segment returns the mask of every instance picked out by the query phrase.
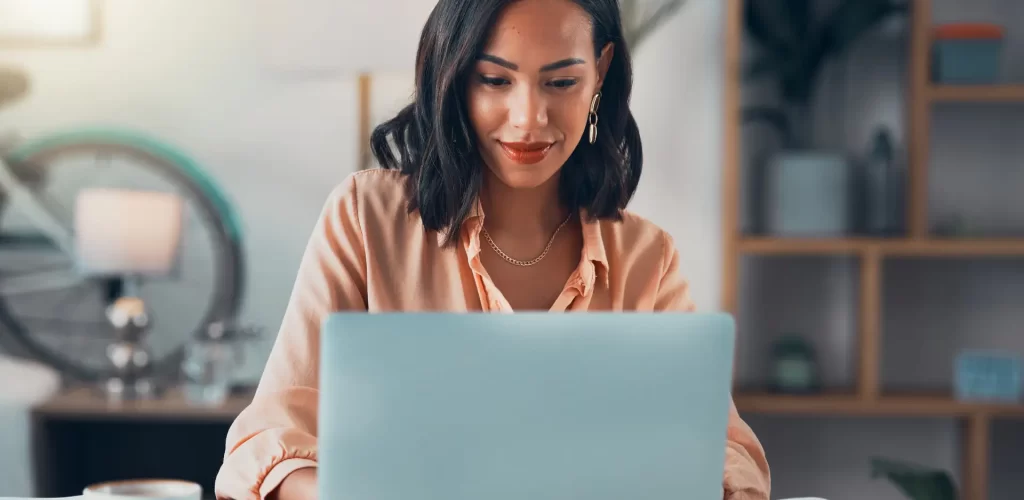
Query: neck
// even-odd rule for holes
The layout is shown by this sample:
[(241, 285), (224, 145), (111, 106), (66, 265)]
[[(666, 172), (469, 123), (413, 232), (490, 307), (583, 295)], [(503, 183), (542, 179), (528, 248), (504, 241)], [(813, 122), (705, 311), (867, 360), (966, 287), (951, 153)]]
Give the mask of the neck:
[(569, 216), (568, 212), (560, 203), (558, 192), (558, 175), (541, 185), (534, 188), (523, 189), (509, 187), (487, 170), (484, 179), (481, 200), (485, 216), (485, 223), (489, 232), (494, 233), (500, 232), (518, 236), (541, 235), (549, 235)]

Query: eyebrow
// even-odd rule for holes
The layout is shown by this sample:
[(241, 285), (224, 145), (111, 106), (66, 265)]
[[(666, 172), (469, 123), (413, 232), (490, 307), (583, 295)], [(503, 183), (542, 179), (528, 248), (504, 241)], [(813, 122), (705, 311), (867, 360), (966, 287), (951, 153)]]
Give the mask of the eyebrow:
[[(585, 61), (579, 58), (568, 58), (545, 65), (539, 70), (542, 72), (552, 71), (575, 65), (585, 64)], [(499, 57), (489, 54), (483, 54), (478, 57), (478, 60), (490, 62), (514, 71), (519, 69), (518, 65)]]

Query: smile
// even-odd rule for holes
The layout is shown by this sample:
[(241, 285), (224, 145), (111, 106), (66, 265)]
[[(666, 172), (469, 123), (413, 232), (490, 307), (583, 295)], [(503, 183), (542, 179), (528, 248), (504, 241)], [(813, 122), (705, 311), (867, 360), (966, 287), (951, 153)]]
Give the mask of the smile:
[(543, 160), (554, 145), (553, 143), (507, 143), (498, 141), (502, 149), (506, 156), (514, 162), (522, 164), (534, 164)]

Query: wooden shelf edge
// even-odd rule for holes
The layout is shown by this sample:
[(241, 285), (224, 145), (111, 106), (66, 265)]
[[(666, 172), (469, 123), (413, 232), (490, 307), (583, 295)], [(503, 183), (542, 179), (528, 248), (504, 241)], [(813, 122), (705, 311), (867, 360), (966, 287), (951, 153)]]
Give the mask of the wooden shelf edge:
[(788, 395), (765, 393), (746, 393), (739, 392), (733, 398), (739, 412), (755, 414), (861, 416), (890, 417), (968, 417), (991, 418), (1024, 418), (1024, 404), (1007, 404), (960, 401), (947, 396), (917, 395), (884, 395), (874, 400), (867, 400), (851, 394)]
[(212, 407), (198, 406), (187, 403), (179, 388), (172, 390), (157, 399), (116, 402), (110, 402), (105, 399), (92, 388), (86, 387), (79, 387), (62, 392), (52, 399), (34, 407), (32, 412), (34, 416), (44, 418), (59, 418), (65, 420), (90, 420), (121, 421), (126, 420), (137, 421), (162, 420), (230, 423), (248, 406), (253, 395), (249, 393), (231, 395), (223, 405)]
[(749, 254), (784, 255), (847, 254), (861, 253), (871, 246), (879, 243), (879, 240), (851, 238), (784, 238), (762, 237), (740, 237), (739, 242), (739, 249), (742, 253)]
[(1024, 238), (1011, 238), (943, 239), (939, 238), (923, 239), (900, 238), (896, 239), (860, 238), (778, 238), (744, 237), (739, 240), (739, 249), (743, 254), (764, 255), (852, 255), (878, 252), (884, 256), (958, 257), (983, 256), (1024, 256)]
[(995, 85), (933, 85), (929, 87), (929, 95), (931, 100), (937, 102), (1019, 102), (1024, 103), (1024, 84), (997, 84)]

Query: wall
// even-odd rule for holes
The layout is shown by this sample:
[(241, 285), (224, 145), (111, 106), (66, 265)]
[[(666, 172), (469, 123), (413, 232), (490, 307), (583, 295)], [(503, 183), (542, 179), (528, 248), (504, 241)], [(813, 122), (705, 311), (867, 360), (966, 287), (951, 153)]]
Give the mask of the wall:
[[(274, 330), (280, 320), (305, 240), (328, 190), (356, 167), (356, 97), (354, 80), (341, 74), (312, 77), (270, 75), (264, 69), (267, 34), (259, 30), (268, 23), (250, 17), (252, 12), (243, 0), (205, 2), (198, 0), (108, 0), (103, 40), (99, 48), (0, 50), (0, 63), (25, 66), (34, 80), (30, 96), (0, 114), (0, 130), (15, 129), (29, 138), (57, 128), (96, 123), (134, 127), (179, 145), (209, 169), (241, 211), (247, 237), (250, 277), (243, 319)], [(666, 227), (680, 243), (684, 272), (692, 281), (695, 299), (703, 309), (716, 309), (719, 295), (718, 166), (720, 162), (719, 65), (721, 8), (714, 1), (693, 1), (686, 11), (652, 39), (636, 57), (637, 79), (634, 109), (645, 138), (646, 171), (633, 208)], [(404, 91), (404, 75), (379, 75), (375, 103), (394, 103), (392, 92)], [(171, 345), (185, 327), (173, 321), (177, 314), (167, 312), (157, 324), (154, 340)], [(245, 377), (257, 377), (270, 341), (254, 348)], [(302, 60), (331, 59), (348, 48), (313, 46), (321, 54), (303, 54)], [(338, 18), (337, 30), (360, 30), (364, 26), (356, 19)]]

